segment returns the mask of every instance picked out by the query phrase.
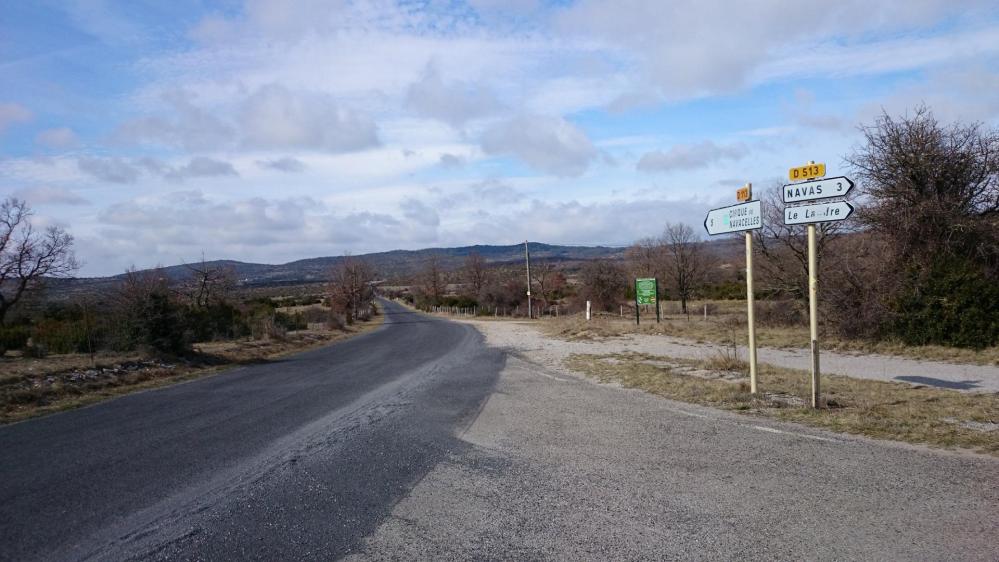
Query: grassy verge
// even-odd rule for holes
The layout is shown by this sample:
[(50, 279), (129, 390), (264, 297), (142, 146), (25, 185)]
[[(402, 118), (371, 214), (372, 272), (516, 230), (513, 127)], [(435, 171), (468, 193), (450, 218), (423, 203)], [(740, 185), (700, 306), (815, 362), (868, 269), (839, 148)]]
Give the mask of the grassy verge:
[[(608, 317), (598, 317), (588, 322), (580, 315), (556, 319), (546, 320), (538, 324), (548, 335), (569, 341), (617, 337), (633, 334), (666, 335), (702, 343), (713, 343), (731, 345), (733, 341), (744, 346), (747, 332), (745, 317), (733, 315), (704, 318), (666, 317), (657, 325), (654, 316), (642, 319), (642, 325), (636, 326), (633, 318), (623, 319)], [(846, 340), (823, 336), (821, 343), (823, 350), (836, 351), (844, 353), (875, 353), (915, 359), (982, 365), (999, 365), (999, 346), (978, 350), (933, 346), (909, 346), (896, 342), (873, 342)], [(807, 327), (781, 327), (757, 326), (757, 344), (763, 347), (800, 349), (809, 347)]]
[(356, 324), (343, 331), (319, 332), (293, 332), (283, 339), (219, 342), (195, 344), (195, 353), (186, 358), (157, 358), (137, 353), (119, 354), (99, 354), (92, 363), (90, 356), (80, 354), (51, 356), (42, 359), (18, 358), (0, 358), (0, 425), (37, 416), (87, 405), (133, 392), (160, 387), (214, 374), (234, 366), (264, 362), (302, 351), (319, 347), (373, 330), (382, 324), (384, 316), (380, 314), (368, 321)]
[(732, 362), (723, 357), (705, 362), (629, 353), (606, 355), (572, 355), (566, 361), (566, 366), (603, 382), (617, 383), (625, 387), (640, 389), (665, 398), (758, 415), (843, 432), (946, 448), (959, 448), (999, 456), (999, 394), (968, 394), (939, 389), (829, 375), (823, 376), (823, 391), (826, 407), (816, 410), (807, 407), (803, 398), (810, 394), (809, 375), (804, 371), (760, 365), (760, 396), (752, 396), (741, 364)]

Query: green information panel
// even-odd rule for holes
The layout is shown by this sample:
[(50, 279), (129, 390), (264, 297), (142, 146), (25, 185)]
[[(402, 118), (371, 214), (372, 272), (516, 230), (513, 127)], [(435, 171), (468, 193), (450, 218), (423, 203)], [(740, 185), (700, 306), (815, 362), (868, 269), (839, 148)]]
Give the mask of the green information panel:
[(639, 305), (649, 305), (657, 303), (657, 280), (654, 278), (641, 278), (636, 280), (636, 303)]

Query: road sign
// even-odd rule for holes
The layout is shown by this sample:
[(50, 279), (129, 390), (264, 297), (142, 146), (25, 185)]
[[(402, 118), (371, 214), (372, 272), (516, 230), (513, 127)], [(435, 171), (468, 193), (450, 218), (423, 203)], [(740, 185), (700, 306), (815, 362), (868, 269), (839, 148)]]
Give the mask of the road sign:
[(836, 221), (844, 220), (850, 216), (855, 208), (847, 202), (841, 201), (821, 203), (791, 207), (784, 208), (784, 225), (790, 225), (805, 224)]
[(809, 201), (844, 196), (852, 190), (854, 183), (849, 179), (843, 176), (821, 179), (784, 185), (782, 189), (783, 202), (788, 203)]
[(656, 303), (657, 281), (655, 278), (640, 278), (636, 280), (636, 302), (640, 305), (651, 305)]
[(761, 204), (759, 200), (755, 200), (740, 204), (709, 211), (704, 222), (705, 229), (709, 235), (716, 235), (762, 228), (762, 219)]
[(748, 201), (752, 198), (752, 189), (750, 184), (745, 185), (737, 190), (737, 201), (743, 202)]
[(802, 166), (791, 168), (790, 167), (788, 176), (790, 181), (801, 181), (809, 179), (824, 177), (826, 173), (826, 167), (824, 163), (809, 163), (809, 164)]

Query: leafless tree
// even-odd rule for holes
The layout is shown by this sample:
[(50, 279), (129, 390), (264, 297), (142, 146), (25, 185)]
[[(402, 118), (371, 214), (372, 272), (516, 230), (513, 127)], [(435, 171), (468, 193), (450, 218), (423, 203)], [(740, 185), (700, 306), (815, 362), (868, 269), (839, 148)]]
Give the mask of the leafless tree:
[(199, 264), (186, 264), (189, 274), (188, 278), (179, 286), (178, 291), (187, 298), (192, 306), (198, 308), (203, 308), (215, 303), (225, 302), (235, 285), (235, 271), (231, 265), (220, 264), (210, 265), (203, 258)]
[(374, 298), (374, 290), (372, 284), (375, 278), (374, 270), (366, 261), (347, 255), (342, 258), (332, 269), (330, 276), (330, 289), (333, 312), (342, 315), (348, 325), (368, 311)]
[[(764, 282), (777, 292), (798, 300), (801, 304), (808, 299), (808, 251), (806, 231), (804, 225), (790, 226), (784, 224), (784, 206), (781, 194), (781, 184), (776, 184), (764, 192), (761, 201), (763, 220), (763, 228), (753, 231), (755, 252), (761, 257), (759, 264)], [(817, 260), (821, 271), (824, 264), (823, 256), (828, 246), (850, 227), (847, 221), (817, 223), (816, 230)]]
[(681, 303), (681, 309), (684, 314), (688, 314), (687, 303), (692, 297), (694, 289), (703, 282), (707, 271), (708, 263), (707, 257), (703, 246), (692, 228), (684, 223), (668, 223), (663, 234), (663, 245), (668, 256), (666, 274), (667, 282), (675, 289)]
[(545, 260), (536, 262), (531, 270), (532, 283), (537, 289), (536, 293), (540, 296), (543, 302), (542, 306), (542, 310), (547, 308), (556, 299), (558, 294), (566, 286), (566, 280), (557, 263), (549, 260)]
[(663, 239), (659, 238), (648, 237), (638, 241), (626, 250), (626, 258), (629, 263), (634, 277), (654, 277), (661, 280), (665, 280), (665, 275), (667, 259), (667, 253), (665, 249)]
[(585, 300), (589, 300), (597, 310), (611, 311), (619, 302), (627, 285), (625, 273), (620, 265), (612, 261), (604, 259), (597, 259), (584, 264), (580, 274), (581, 286), (581, 297)]
[(894, 118), (885, 113), (873, 125), (861, 128), (866, 142), (845, 160), (853, 167), (867, 201), (859, 213), (861, 221), (890, 242), (891, 253), (903, 266), (925, 264), (927, 257), (953, 256), (983, 264), (994, 274), (999, 270), (999, 129), (986, 130), (979, 124), (956, 124), (946, 127), (940, 125), (927, 107), (917, 107), (911, 116)]
[(40, 287), (46, 277), (68, 277), (79, 268), (72, 249), (73, 237), (60, 227), (51, 226), (42, 231), (36, 230), (31, 222), (32, 211), (25, 201), (14, 198), (5, 198), (0, 205), (0, 325), (2, 325), (7, 314), (25, 294)]
[(424, 300), (434, 305), (440, 304), (447, 286), (446, 274), (441, 263), (440, 257), (436, 255), (432, 255), (427, 260), (422, 270), (418, 274), (417, 284), (418, 290)]
[(474, 297), (477, 298), (488, 281), (488, 272), (485, 259), (477, 252), (472, 251), (466, 258), (462, 272), (463, 279), (467, 292)]

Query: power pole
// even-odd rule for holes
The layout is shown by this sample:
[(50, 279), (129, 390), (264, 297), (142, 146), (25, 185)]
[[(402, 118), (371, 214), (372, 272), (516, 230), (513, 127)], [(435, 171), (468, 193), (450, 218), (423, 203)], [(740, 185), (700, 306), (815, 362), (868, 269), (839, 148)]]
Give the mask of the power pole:
[(529, 258), (529, 252), (528, 241), (525, 240), (525, 258), (527, 278), (527, 301), (528, 317), (532, 318), (531, 285), (530, 265)]

